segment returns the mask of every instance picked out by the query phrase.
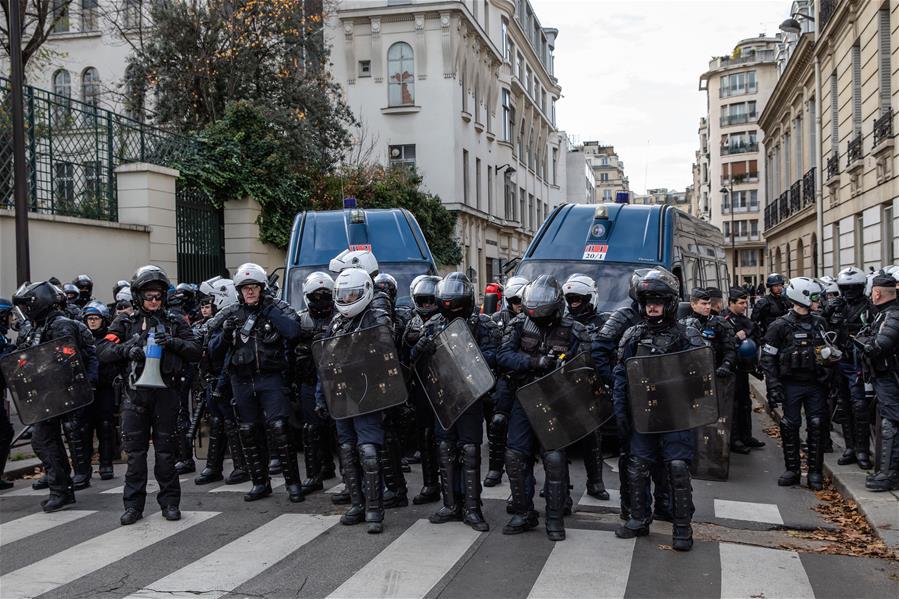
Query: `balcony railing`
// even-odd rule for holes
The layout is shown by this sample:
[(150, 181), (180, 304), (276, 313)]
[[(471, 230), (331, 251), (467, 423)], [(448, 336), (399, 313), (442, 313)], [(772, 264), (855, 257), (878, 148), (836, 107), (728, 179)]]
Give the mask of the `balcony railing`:
[[(735, 243), (752, 242), (756, 242), (760, 240), (760, 235), (758, 232), (754, 233), (746, 233), (740, 232), (732, 238)], [(728, 231), (724, 236), (727, 243), (731, 243), (731, 237)]]
[(722, 175), (721, 181), (722, 185), (728, 185), (732, 184), (735, 185), (739, 184), (758, 183), (758, 172), (753, 173), (751, 172), (745, 174), (735, 175), (731, 178)]
[(786, 191), (779, 196), (777, 201), (778, 207), (778, 214), (780, 220), (784, 220), (789, 217), (790, 213), (789, 198), (789, 191)]
[(741, 86), (731, 87), (721, 87), (719, 91), (719, 97), (723, 98), (749, 94), (757, 93), (758, 89), (757, 83), (752, 83)]
[(839, 163), (839, 156), (836, 152), (833, 155), (827, 158), (826, 166), (827, 174), (828, 179), (838, 176), (840, 172)]
[(814, 203), (815, 171), (811, 168), (803, 177), (792, 184), (790, 188), (765, 207), (764, 214), (764, 226), (766, 231), (776, 226), (801, 211), (806, 207)]
[(743, 153), (753, 153), (758, 151), (758, 143), (747, 143), (749, 144), (744, 144), (722, 145), (720, 153), (721, 156)]
[(802, 181), (798, 180), (792, 184), (789, 193), (790, 203), (789, 201), (790, 215), (791, 215), (800, 210), (802, 205), (801, 191)]
[(894, 114), (892, 108), (888, 108), (884, 114), (875, 120), (873, 130), (874, 147), (878, 146), (885, 140), (892, 138), (893, 134), (892, 129), (892, 123)]
[(721, 116), (720, 121), (721, 126), (728, 126), (740, 124), (744, 124), (755, 121), (757, 118), (758, 114), (754, 112), (752, 113), (740, 113), (732, 115), (725, 115)]
[(819, 31), (823, 30), (826, 24), (832, 15), (836, 4), (838, 0), (821, 0), (819, 11)]
[(776, 52), (773, 50), (763, 50), (759, 51), (749, 51), (737, 57), (725, 56), (714, 58), (710, 61), (709, 68), (714, 69), (730, 67), (755, 62), (773, 62), (776, 58)]
[(847, 149), (847, 162), (849, 166), (862, 159), (862, 138), (861, 134), (857, 134), (855, 138), (849, 141)]
[(802, 200), (803, 206), (814, 203), (815, 197), (815, 169), (814, 167), (805, 173), (802, 179)]
[[(734, 205), (733, 210), (734, 214), (753, 212), (757, 212), (759, 209), (759, 205), (758, 201), (742, 204), (738, 203)], [(726, 200), (721, 205), (721, 210), (722, 214), (729, 214), (731, 210), (730, 205)]]

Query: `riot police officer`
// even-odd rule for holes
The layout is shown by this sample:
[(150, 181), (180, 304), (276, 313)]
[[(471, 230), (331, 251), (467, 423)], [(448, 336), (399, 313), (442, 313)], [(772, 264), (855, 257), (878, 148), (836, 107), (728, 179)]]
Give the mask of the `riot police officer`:
[(896, 275), (881, 274), (873, 279), (872, 298), (877, 314), (870, 328), (871, 335), (862, 344), (868, 372), (876, 392), (881, 418), (881, 449), (879, 470), (866, 478), (865, 488), (878, 492), (899, 489), (899, 373), (899, 315), (896, 286), (899, 279)]
[(79, 307), (80, 295), (79, 289), (70, 283), (63, 286), (63, 290), (64, 296), (61, 300), (60, 304), (66, 316), (71, 319), (80, 321), (81, 317), (81, 308)]
[[(412, 502), (417, 505), (438, 501), (441, 495), (438, 472), (439, 466), (438, 461), (434, 414), (428, 399), (417, 378), (413, 377), (410, 383), (410, 393), (413, 405), (420, 452), (423, 484), (419, 493), (413, 497)], [(415, 279), (409, 288), (414, 307), (414, 315), (406, 327), (401, 348), (401, 358), (405, 364), (411, 365), (411, 351), (421, 338), (426, 323), (438, 313), (436, 294), (440, 276), (426, 275)]]
[(721, 316), (733, 329), (737, 347), (737, 360), (735, 372), (734, 397), (734, 414), (731, 438), (731, 451), (747, 454), (750, 448), (760, 448), (766, 444), (752, 436), (752, 406), (749, 383), (749, 372), (756, 369), (759, 339), (757, 325), (746, 315), (749, 299), (748, 292), (742, 287), (734, 287), (730, 289), (728, 295), (728, 307), (722, 311)]
[(758, 328), (762, 337), (766, 334), (768, 327), (778, 318), (787, 314), (790, 308), (789, 304), (783, 296), (784, 287), (786, 282), (783, 276), (778, 273), (772, 273), (767, 277), (765, 285), (768, 289), (769, 293), (758, 300), (752, 310), (751, 318)]
[(620, 437), (628, 439), (629, 458), (627, 465), (630, 499), (630, 518), (615, 533), (620, 539), (647, 535), (652, 518), (647, 501), (651, 467), (658, 461), (664, 462), (669, 477), (672, 499), (672, 547), (679, 551), (690, 551), (693, 542), (691, 522), (693, 509), (690, 467), (695, 451), (695, 438), (692, 430), (648, 434), (637, 432), (633, 427), (629, 401), (627, 373), (625, 362), (628, 358), (679, 352), (704, 344), (697, 330), (677, 322), (679, 280), (672, 274), (659, 266), (642, 275), (637, 286), (636, 293), (642, 321), (627, 330), (619, 346), (618, 362), (614, 368), (613, 404)]
[[(519, 386), (554, 371), (563, 355), (573, 357), (582, 351), (591, 351), (591, 339), (585, 326), (564, 314), (565, 301), (561, 287), (552, 276), (542, 275), (526, 287), (522, 300), (524, 312), (511, 321), (504, 331), (503, 342), (497, 358), (498, 365), (512, 375), (514, 385)], [(538, 521), (533, 501), (534, 491), (533, 456), (537, 448), (536, 437), (525, 412), (519, 401), (514, 399), (510, 414), (505, 465), (511, 488), (513, 516), (503, 529), (503, 534), (519, 534), (538, 526)], [(541, 452), (546, 478), (545, 488), (546, 502), (546, 534), (551, 541), (560, 541), (565, 539), (564, 517), (565, 505), (568, 496), (566, 469), (567, 459), (564, 450), (545, 451)]]
[[(480, 479), (481, 449), (483, 438), (483, 403), (479, 400), (473, 403), (463, 412), (449, 429), (444, 429), (437, 420), (435, 427), (437, 436), (443, 500), (443, 506), (428, 519), (436, 524), (461, 520), (473, 529), (480, 532), (490, 530), (481, 510), (481, 483)], [(436, 337), (457, 318), (464, 319), (478, 345), (486, 363), (491, 368), (495, 367), (497, 345), (501, 341), (499, 328), (490, 317), (475, 313), (474, 289), (468, 278), (460, 271), (448, 275), (437, 285), (436, 296), (439, 314), (426, 323), (421, 338), (411, 352), (413, 360), (427, 359), (434, 355)], [(457, 486), (461, 464), (461, 484), (463, 499), (459, 499)]]
[[(483, 482), (484, 487), (492, 487), (501, 483), (504, 468), (509, 416), (513, 399), (508, 374), (498, 368), (497, 376), (494, 390), (488, 401), (485, 401), (485, 417), (488, 421), (487, 425), (488, 443), (488, 471)], [(523, 310), (522, 297), (524, 289), (529, 282), (525, 277), (514, 276), (507, 281), (504, 291), (502, 309), (493, 314), (492, 318), (502, 331)]]
[(223, 322), (221, 330), (213, 335), (209, 344), (209, 350), (214, 359), (222, 359), (228, 369), (240, 424), (240, 435), (253, 483), (251, 490), (244, 497), (244, 501), (254, 501), (270, 495), (272, 491), (267, 463), (264, 458), (267, 429), (272, 442), (270, 447), (279, 457), (289, 498), (294, 503), (303, 501), (304, 497), (298, 468), (297, 453), (290, 430), (289, 420), (291, 410), (283, 372), (287, 369), (287, 353), (298, 338), (300, 329), (296, 314), (286, 303), (280, 302), (266, 292), (268, 281), (267, 273), (258, 264), (246, 263), (237, 268), (233, 278), (240, 304)]
[(715, 359), (716, 375), (724, 379), (733, 375), (736, 359), (736, 355), (733, 338), (734, 331), (721, 316), (711, 315), (711, 298), (707, 290), (702, 288), (694, 288), (691, 292), (690, 298), (691, 314), (680, 321), (686, 326), (700, 331), (702, 338), (714, 349)]
[[(23, 339), (18, 340), (18, 348), (27, 348), (67, 336), (73, 339), (82, 358), (88, 379), (95, 385), (98, 377), (98, 363), (93, 338), (84, 325), (65, 317), (58, 307), (61, 290), (46, 281), (21, 285), (13, 297), (13, 302), (31, 322), (32, 326)], [(45, 512), (57, 511), (75, 502), (74, 491), (69, 462), (64, 450), (60, 433), (60, 426), (76, 441), (69, 445), (76, 465), (90, 464), (90, 457), (83, 442), (83, 434), (75, 434), (83, 430), (84, 410), (80, 409), (63, 416), (48, 419), (34, 424), (32, 428), (32, 447), (45, 466), (50, 496), (40, 504)]]
[[(201, 358), (201, 352), (192, 332), (182, 319), (166, 311), (165, 304), (171, 284), (165, 271), (153, 264), (138, 268), (130, 282), (136, 309), (132, 316), (119, 316), (111, 323), (106, 339), (112, 342), (100, 348), (100, 356), (103, 363), (122, 365), (128, 377), (122, 409), (122, 427), (123, 447), (128, 457), (123, 500), (125, 511), (120, 519), (121, 525), (131, 525), (142, 518), (146, 500), (146, 486), (148, 478), (147, 454), (152, 437), (155, 458), (154, 475), (160, 487), (156, 499), (162, 510), (162, 516), (168, 520), (180, 520), (180, 485), (175, 466), (175, 431), (179, 404), (178, 391), (184, 366)], [(147, 371), (150, 359), (157, 360), (160, 381), (151, 381), (156, 369)]]
[(307, 479), (303, 481), (303, 493), (310, 493), (324, 488), (324, 481), (335, 477), (334, 459), (331, 448), (331, 424), (329, 419), (321, 418), (315, 410), (315, 389), (317, 381), (316, 365), (313, 360), (312, 345), (323, 336), (335, 314), (333, 297), (334, 285), (333, 278), (326, 272), (312, 272), (305, 278), (302, 288), (306, 309), (299, 312), (300, 334), (296, 352), (302, 414), (304, 425), (303, 433), (305, 466)]
[[(382, 479), (379, 450), (384, 445), (384, 430), (381, 410), (338, 420), (336, 424), (345, 483), (351, 498), (351, 507), (340, 517), (343, 525), (355, 525), (364, 521), (368, 523), (367, 532), (374, 534), (382, 532), (384, 513)], [(370, 274), (362, 268), (350, 267), (342, 270), (335, 281), (335, 304), (338, 314), (324, 335), (324, 339), (384, 325), (392, 328), (390, 317), (386, 311), (372, 306), (374, 287)], [(323, 419), (328, 413), (320, 380), (316, 389), (316, 410)]]
[(800, 429), (803, 408), (805, 412), (808, 424), (808, 486), (815, 491), (823, 488), (823, 452), (826, 418), (825, 384), (829, 377), (829, 362), (820, 352), (826, 345), (824, 320), (814, 312), (820, 300), (820, 285), (806, 277), (797, 277), (790, 280), (785, 293), (793, 307), (786, 315), (776, 320), (769, 326), (761, 352), (760, 364), (766, 379), (768, 404), (772, 407), (782, 402), (784, 414), (779, 426), (783, 447), (785, 471), (778, 480), (779, 486), (792, 486), (800, 482)]
[(80, 310), (90, 302), (94, 300), (92, 293), (94, 284), (92, 278), (85, 274), (81, 274), (73, 279), (72, 284), (78, 289), (79, 294), (75, 301), (75, 303)]
[[(562, 287), (569, 315), (576, 320), (587, 327), (591, 335), (596, 335), (602, 328), (608, 316), (597, 312), (595, 306), (596, 284), (593, 279), (583, 274), (575, 273), (568, 278)], [(609, 500), (610, 496), (604, 485), (603, 476), (603, 465), (602, 436), (601, 429), (597, 428), (583, 440), (582, 445), (585, 453), (584, 461), (587, 477), (586, 486), (587, 494), (601, 500)]]
[(844, 426), (846, 451), (837, 461), (841, 465), (855, 463), (864, 471), (873, 467), (870, 457), (870, 405), (866, 396), (861, 363), (856, 357), (856, 351), (850, 340), (874, 320), (874, 309), (865, 293), (867, 278), (863, 271), (853, 266), (839, 271), (836, 281), (840, 296), (830, 300), (823, 315), (831, 330), (836, 332), (836, 344), (842, 351), (842, 357), (837, 365), (839, 411), (848, 425)]
[[(10, 445), (14, 436), (14, 430), (9, 418), (4, 398), (5, 392), (5, 381), (0, 373), (0, 490), (12, 489), (13, 483), (2, 478), (10, 449)], [(7, 336), (11, 327), (13, 304), (7, 298), (0, 298), (0, 357), (14, 350), (15, 346)]]
[[(120, 369), (114, 364), (102, 362), (99, 366), (99, 377), (94, 393), (94, 401), (86, 410), (85, 442), (89, 456), (93, 450), (93, 438), (95, 433), (98, 441), (99, 473), (102, 480), (113, 479), (113, 462), (117, 457), (118, 447), (116, 429), (116, 392), (114, 386), (115, 379), (121, 374)], [(90, 330), (99, 353), (104, 345), (113, 343), (106, 338), (108, 327), (111, 322), (110, 314), (107, 306), (101, 302), (93, 301), (85, 306), (82, 312), (83, 321)], [(90, 464), (88, 461), (86, 473), (89, 479), (91, 473)]]

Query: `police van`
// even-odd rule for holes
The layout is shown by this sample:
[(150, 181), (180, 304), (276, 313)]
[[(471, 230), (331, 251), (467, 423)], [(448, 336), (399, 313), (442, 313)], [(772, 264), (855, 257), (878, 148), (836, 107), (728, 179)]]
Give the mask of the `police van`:
[(681, 299), (687, 301), (691, 288), (714, 286), (726, 291), (730, 278), (725, 258), (723, 233), (715, 227), (671, 206), (608, 203), (599, 205), (565, 204), (558, 207), (547, 217), (515, 270), (515, 274), (533, 280), (542, 274), (551, 274), (562, 284), (573, 272), (591, 276), (597, 283), (597, 310), (610, 311), (629, 303), (628, 291), (631, 275), (635, 269), (662, 266), (673, 272), (681, 282)]
[(396, 278), (398, 287), (397, 304), (411, 304), (409, 285), (414, 277), (421, 274), (437, 274), (437, 268), (422, 231), (414, 216), (407, 209), (360, 209), (345, 200), (345, 209), (329, 211), (308, 211), (298, 214), (294, 220), (287, 257), (284, 290), (284, 299), (297, 309), (304, 307), (302, 284), (307, 275), (315, 271), (327, 271), (330, 260), (344, 250), (370, 250), (378, 260), (379, 270)]

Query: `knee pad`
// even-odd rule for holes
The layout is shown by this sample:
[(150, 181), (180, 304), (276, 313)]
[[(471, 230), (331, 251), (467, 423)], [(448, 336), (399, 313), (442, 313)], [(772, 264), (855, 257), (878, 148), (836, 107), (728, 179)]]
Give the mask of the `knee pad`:
[(366, 444), (359, 445), (358, 450), (360, 461), (363, 467), (366, 472), (375, 472), (379, 469), (378, 448), (375, 444), (366, 443)]
[(289, 438), (289, 425), (288, 420), (281, 418), (269, 422), (268, 429), (276, 443), (286, 443)]
[(507, 430), (508, 426), (508, 419), (507, 415), (501, 412), (495, 412), (491, 419), (490, 425), (495, 433), (500, 433), (504, 434)]
[(506, 448), (504, 459), (507, 470), (511, 474), (517, 473), (522, 475), (528, 464), (529, 456), (514, 449)]
[(891, 420), (886, 418), (882, 418), (881, 423), (881, 436), (883, 440), (895, 438), (899, 432), (899, 425)]
[(809, 427), (815, 430), (819, 430), (823, 428), (824, 424), (823, 419), (819, 416), (814, 416), (809, 419)]
[(449, 440), (445, 439), (441, 439), (438, 443), (438, 452), (443, 455), (448, 455), (452, 456), (456, 454), (456, 446), (454, 441)]
[(462, 460), (465, 467), (470, 469), (474, 469), (478, 467), (480, 460), (480, 446), (473, 444), (467, 444), (462, 447)]
[(567, 464), (565, 456), (563, 452), (558, 450), (553, 451), (547, 451), (541, 456), (543, 463), (543, 465), (548, 477), (559, 478), (563, 477)]
[(667, 462), (667, 467), (672, 483), (675, 488), (682, 488), (689, 484), (690, 478), (690, 468), (687, 462), (683, 460), (672, 460)]
[(798, 432), (800, 427), (799, 422), (794, 422), (785, 416), (781, 421), (780, 425), (785, 431), (794, 432)]
[(636, 456), (632, 455), (628, 458), (627, 467), (629, 475), (638, 477), (639, 478), (649, 478), (653, 463)]

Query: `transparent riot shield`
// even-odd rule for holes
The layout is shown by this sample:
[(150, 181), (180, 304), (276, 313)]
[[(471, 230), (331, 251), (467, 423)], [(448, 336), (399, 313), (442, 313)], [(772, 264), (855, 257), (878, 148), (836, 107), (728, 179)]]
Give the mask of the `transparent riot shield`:
[(529, 420), (542, 446), (547, 450), (561, 449), (577, 441), (598, 428), (611, 416), (611, 406), (608, 395), (598, 382), (595, 370), (587, 353), (582, 353), (547, 375), (519, 388), (516, 395)]
[(374, 327), (313, 342), (312, 350), (322, 388), (331, 416), (336, 419), (349, 418), (392, 407), (404, 403), (407, 398), (407, 390), (397, 353), (393, 329), (386, 325)]
[(89, 405), (94, 399), (91, 385), (87, 378), (80, 353), (72, 337), (67, 336), (26, 349), (14, 351), (0, 359), (0, 371), (5, 379), (23, 425), (29, 425), (56, 417)]
[(719, 415), (717, 421), (694, 429), (696, 444), (696, 454), (691, 466), (692, 475), (697, 479), (726, 481), (729, 476), (730, 442), (733, 420), (735, 376), (723, 377), (716, 376), (716, 391)]
[(644, 356), (628, 358), (625, 362), (627, 373), (630, 406), (635, 430), (641, 433), (660, 433), (687, 430), (713, 423), (718, 419), (718, 407), (715, 387), (714, 361), (713, 350), (709, 347), (700, 347), (675, 353)]
[(458, 318), (451, 323), (435, 337), (436, 350), (434, 354), (426, 359), (419, 360), (415, 367), (416, 374), (442, 427), (447, 431), (463, 413), (494, 386), (495, 380), (493, 373), (487, 364), (465, 319)]

